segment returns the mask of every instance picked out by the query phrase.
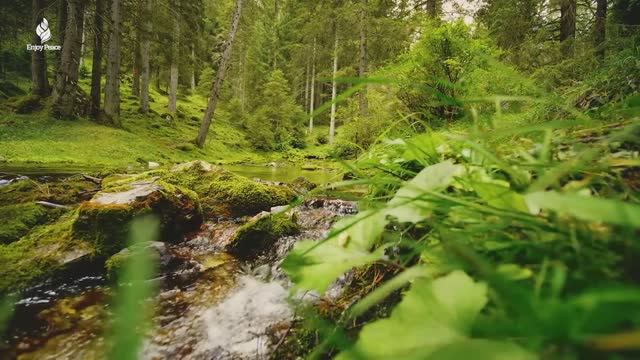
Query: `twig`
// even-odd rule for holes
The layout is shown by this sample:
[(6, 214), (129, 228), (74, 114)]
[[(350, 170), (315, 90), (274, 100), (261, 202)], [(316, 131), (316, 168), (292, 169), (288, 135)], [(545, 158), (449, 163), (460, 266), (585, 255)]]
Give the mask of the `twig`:
[(46, 207), (50, 208), (63, 209), (67, 209), (71, 208), (69, 206), (52, 203), (44, 201), (36, 201), (36, 204)]

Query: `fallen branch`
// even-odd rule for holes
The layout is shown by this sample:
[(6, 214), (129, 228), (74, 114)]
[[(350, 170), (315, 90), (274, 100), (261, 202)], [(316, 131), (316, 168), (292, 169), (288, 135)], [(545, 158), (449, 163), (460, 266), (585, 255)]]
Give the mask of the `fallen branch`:
[(36, 204), (46, 207), (50, 208), (63, 209), (67, 209), (71, 208), (69, 206), (52, 203), (44, 201), (36, 201)]
[(98, 185), (101, 185), (102, 181), (102, 179), (95, 177), (84, 174), (82, 174), (82, 176), (83, 178), (92, 182)]

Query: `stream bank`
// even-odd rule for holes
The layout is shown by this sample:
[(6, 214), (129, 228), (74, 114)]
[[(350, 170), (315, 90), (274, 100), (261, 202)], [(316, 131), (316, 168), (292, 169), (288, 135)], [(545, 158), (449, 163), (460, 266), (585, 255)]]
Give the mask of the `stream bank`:
[[(265, 358), (287, 333), (294, 315), (288, 280), (279, 267), (280, 262), (297, 240), (323, 239), (332, 224), (340, 217), (357, 212), (354, 202), (324, 197), (306, 200), (296, 207), (287, 211), (279, 202), (257, 201), (253, 198), (250, 206), (231, 206), (196, 183), (206, 179), (223, 179), (223, 185), (214, 185), (216, 193), (228, 191), (228, 199), (242, 199), (242, 194), (233, 193), (237, 186), (229, 187), (224, 182), (237, 184), (248, 181), (210, 167), (205, 163), (196, 163), (181, 168), (179, 175), (155, 172), (102, 180), (101, 189), (78, 207), (72, 204), (60, 218), (77, 216), (70, 228), (73, 235), (83, 211), (94, 210), (97, 205), (108, 205), (109, 218), (113, 219), (113, 205), (145, 203), (144, 209), (162, 215), (171, 202), (167, 190), (178, 184), (191, 184), (178, 192), (177, 198), (184, 199), (196, 194), (200, 206), (175, 206), (184, 213), (172, 211), (164, 214), (168, 217), (202, 214), (201, 224), (192, 230), (187, 227), (182, 235), (164, 231), (163, 242), (150, 244), (157, 253), (161, 268), (155, 279), (160, 285), (159, 292), (148, 302), (154, 306), (153, 327), (147, 335), (140, 357), (146, 359), (184, 358), (197, 359)], [(108, 279), (104, 268), (98, 265), (101, 261), (87, 261), (74, 264), (26, 289), (18, 302), (7, 340), (0, 346), (0, 353), (11, 359), (81, 359), (102, 358), (106, 346), (103, 334), (109, 323), (113, 279)], [(89, 260), (103, 259), (111, 254), (121, 255), (126, 250), (101, 246), (99, 241), (88, 241), (93, 247)], [(264, 186), (268, 193), (292, 194), (296, 191), (280, 188), (285, 186), (253, 181), (250, 185), (252, 192)], [(98, 227), (103, 234), (102, 241), (119, 237), (121, 233)], [(133, 205), (126, 212), (116, 211), (118, 220), (138, 212), (138, 205)], [(265, 239), (269, 241), (259, 246), (237, 246), (243, 242), (250, 244)], [(153, 207), (159, 197), (163, 210)]]

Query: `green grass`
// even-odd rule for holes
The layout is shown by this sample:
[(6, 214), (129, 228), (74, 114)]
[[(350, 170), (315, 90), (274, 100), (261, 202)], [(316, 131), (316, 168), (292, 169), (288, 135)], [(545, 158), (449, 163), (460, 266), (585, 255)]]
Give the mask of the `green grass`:
[[(170, 124), (161, 115), (166, 113), (167, 97), (161, 94), (152, 86), (150, 90), (152, 112), (141, 114), (137, 111), (139, 100), (129, 95), (131, 91), (127, 85), (121, 89), (121, 114), (123, 129), (117, 129), (102, 125), (86, 118), (71, 120), (58, 120), (49, 116), (47, 108), (31, 114), (21, 115), (6, 112), (0, 115), (0, 162), (15, 163), (86, 165), (99, 167), (120, 168), (150, 161), (166, 164), (201, 159), (214, 163), (259, 163), (281, 159), (281, 155), (274, 153), (258, 153), (252, 149), (241, 128), (235, 125), (222, 104), (211, 127), (205, 148), (200, 150), (191, 144), (198, 131), (206, 105), (207, 99), (199, 95), (180, 97), (178, 101), (178, 117)], [(88, 93), (88, 79), (83, 79), (80, 86)]]

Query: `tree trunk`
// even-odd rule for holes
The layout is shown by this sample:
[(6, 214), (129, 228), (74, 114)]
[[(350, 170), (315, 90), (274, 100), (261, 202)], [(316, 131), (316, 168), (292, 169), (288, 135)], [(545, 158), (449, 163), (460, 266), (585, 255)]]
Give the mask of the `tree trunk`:
[(67, 23), (65, 29), (65, 39), (62, 46), (62, 51), (59, 68), (57, 73), (52, 102), (52, 114), (58, 118), (71, 118), (75, 117), (77, 111), (76, 106), (78, 71), (80, 54), (82, 26), (82, 16), (84, 9), (83, 0), (67, 0)]
[(136, 35), (136, 42), (134, 48), (133, 60), (132, 79), (132, 95), (139, 98), (140, 92), (140, 80), (141, 74), (140, 69), (141, 57), (140, 36), (139, 31)]
[(442, 0), (427, 0), (426, 3), (426, 11), (429, 18), (434, 19), (440, 19), (442, 14)]
[(149, 96), (150, 74), (150, 40), (153, 28), (152, 27), (151, 15), (152, 11), (152, 0), (145, 0), (144, 18), (145, 20), (141, 41), (140, 57), (141, 63), (141, 74), (140, 97), (140, 112), (145, 113), (149, 112)]
[(170, 76), (168, 97), (168, 113), (175, 113), (177, 108), (177, 93), (178, 85), (179, 67), (178, 69), (179, 59), (180, 31), (178, 14), (174, 20), (173, 38), (171, 59), (170, 70)]
[(238, 27), (241, 15), (242, 0), (236, 0), (234, 12), (231, 25), (218, 70), (216, 74), (216, 78), (214, 83), (200, 130), (196, 139), (196, 145), (201, 148), (204, 147), (208, 131), (214, 115), (227, 66), (230, 58), (235, 37)]
[(121, 19), (121, 15), (120, 0), (111, 0), (109, 39), (109, 44), (108, 48), (105, 91), (105, 100), (104, 109), (105, 113), (113, 125), (117, 126), (121, 126), (120, 115), (120, 94), (119, 89), (120, 51), (121, 33), (120, 35)]
[(196, 89), (196, 62), (195, 49), (195, 45), (192, 45), (191, 50), (191, 60), (192, 64), (191, 75), (190, 84), (192, 94), (193, 93), (195, 93)]
[[(58, 0), (57, 24), (58, 26), (57, 32), (58, 36), (58, 44), (63, 44), (65, 40), (65, 32), (67, 24), (68, 13), (68, 7), (67, 0)], [(56, 60), (56, 66), (58, 71), (61, 65), (62, 51), (60, 51), (55, 54)]]
[(607, 0), (597, 0), (597, 5), (595, 17), (594, 36), (594, 45), (596, 52), (597, 56), (603, 60), (605, 53), (606, 26), (607, 8)]
[(573, 43), (575, 38), (577, 7), (576, 0), (561, 0), (561, 8), (560, 31), (560, 40), (562, 44), (562, 51), (565, 56), (571, 56), (573, 52)]
[[(47, 68), (46, 59), (44, 51), (33, 51), (31, 55), (31, 60), (32, 90), (33, 95), (48, 96), (50, 91), (47, 73)], [(32, 0), (32, 17), (34, 26), (37, 25), (42, 27), (42, 30), (47, 30), (49, 25), (44, 23), (43, 22), (43, 0)], [(33, 42), (36, 45), (42, 45), (40, 36), (34, 33)]]
[(101, 95), (102, 64), (103, 48), (103, 32), (104, 28), (103, 23), (103, 18), (105, 15), (105, 5), (104, 0), (96, 0), (96, 10), (94, 20), (94, 40), (93, 53), (92, 74), (90, 98), (91, 98), (90, 112), (96, 119), (100, 111)]
[[(366, 60), (366, 29), (367, 19), (366, 12), (367, 0), (362, 0), (362, 7), (360, 15), (360, 32), (359, 55), (359, 65), (358, 74), (361, 81), (364, 81), (366, 74), (367, 65)], [(364, 117), (368, 116), (367, 84), (365, 83), (359, 93), (359, 108), (360, 116)]]
[(337, 81), (338, 59), (338, 34), (334, 23), (334, 51), (332, 83), (331, 113), (330, 120), (329, 140), (329, 144), (332, 145), (334, 140), (335, 130), (336, 107), (337, 87)]
[(310, 97), (309, 110), (309, 133), (313, 132), (314, 111), (315, 95), (315, 69), (316, 47), (316, 39), (314, 36), (314, 42), (312, 54), (312, 62), (311, 69), (312, 67), (311, 76)]
[(305, 94), (304, 103), (305, 111), (307, 111), (309, 102), (310, 79), (310, 67), (308, 57), (307, 60), (305, 76)]
[(82, 68), (83, 64), (84, 55), (85, 49), (85, 33), (86, 19), (86, 15), (85, 11), (83, 11), (82, 16), (82, 26), (81, 43), (80, 50), (79, 67)]

